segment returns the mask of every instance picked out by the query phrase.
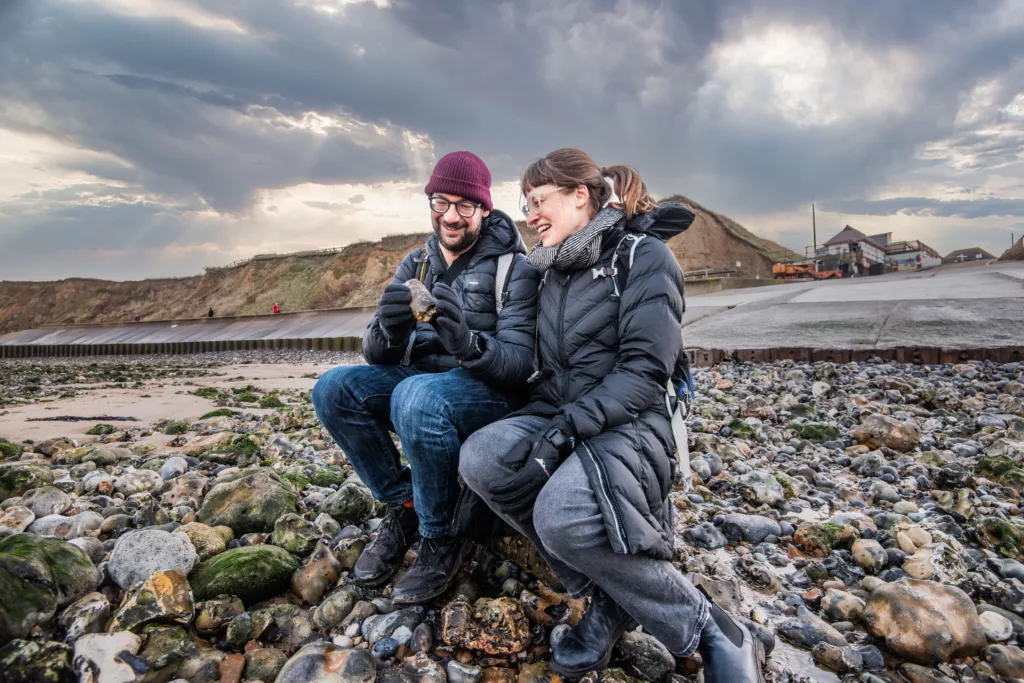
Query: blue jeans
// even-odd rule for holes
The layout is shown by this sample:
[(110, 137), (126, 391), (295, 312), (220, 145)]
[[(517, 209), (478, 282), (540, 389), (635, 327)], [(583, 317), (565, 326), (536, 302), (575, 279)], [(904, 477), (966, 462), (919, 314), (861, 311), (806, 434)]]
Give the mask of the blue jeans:
[[(355, 365), (335, 368), (323, 374), (313, 388), (312, 399), (317, 417), (342, 449), (358, 475), (378, 500), (399, 505), (412, 499), (419, 518), (419, 532), (424, 538), (435, 538), (449, 533), (455, 504), (459, 494), (458, 467), (461, 444), (476, 430), (507, 415), (511, 408), (503, 395), (461, 367), (442, 373), (426, 373), (408, 366)], [(389, 431), (397, 433), (410, 466), (403, 466)]]

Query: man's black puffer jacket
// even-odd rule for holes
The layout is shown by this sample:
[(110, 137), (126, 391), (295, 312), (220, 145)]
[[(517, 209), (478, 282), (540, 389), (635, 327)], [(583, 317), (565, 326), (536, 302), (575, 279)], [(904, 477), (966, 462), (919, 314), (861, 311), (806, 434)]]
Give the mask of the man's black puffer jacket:
[[(526, 248), (514, 223), (505, 213), (495, 210), (485, 219), (470, 263), (451, 286), (461, 298), (464, 317), (469, 328), (479, 334), (483, 350), (481, 358), (461, 363), (476, 377), (512, 395), (525, 393), (526, 382), (532, 372), (539, 273), (525, 261)], [(443, 372), (459, 366), (458, 360), (447, 352), (431, 325), (421, 322), (416, 325), (409, 361), (412, 366), (427, 372)], [(387, 340), (375, 316), (367, 328), (362, 344), (363, 356), (369, 364), (395, 365), (404, 361), (409, 339)], [(423, 281), (429, 290), (448, 265), (440, 251), (436, 236), (432, 235), (426, 242), (426, 269)], [(506, 253), (516, 253), (508, 278), (506, 301), (499, 317), (495, 300), (495, 281), (499, 256)], [(403, 283), (418, 276), (422, 262), (423, 249), (417, 249), (407, 255), (397, 270), (392, 282)]]
[(666, 385), (683, 350), (680, 329), (684, 306), (684, 274), (664, 240), (689, 228), (694, 214), (680, 205), (662, 204), (650, 213), (621, 221), (604, 235), (598, 268), (609, 265), (616, 247), (626, 232), (648, 235), (635, 248), (634, 259), (620, 297), (614, 296), (614, 276), (596, 277), (592, 268), (570, 272), (548, 271), (540, 293), (538, 335), (540, 368), (544, 378), (531, 391), (531, 402), (520, 414), (563, 415), (576, 428), (579, 444), (576, 449), (600, 505), (612, 548), (621, 553), (645, 553), (661, 559), (673, 558), (672, 510), (668, 495), (674, 480), (676, 465), (670, 419), (665, 403)]

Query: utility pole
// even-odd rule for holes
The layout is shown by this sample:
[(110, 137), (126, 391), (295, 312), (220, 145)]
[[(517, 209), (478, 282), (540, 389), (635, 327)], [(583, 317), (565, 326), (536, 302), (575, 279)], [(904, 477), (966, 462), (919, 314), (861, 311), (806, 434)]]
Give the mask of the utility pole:
[(812, 229), (813, 239), (814, 253), (816, 257), (817, 242), (816, 235), (816, 224), (815, 205), (812, 201)]

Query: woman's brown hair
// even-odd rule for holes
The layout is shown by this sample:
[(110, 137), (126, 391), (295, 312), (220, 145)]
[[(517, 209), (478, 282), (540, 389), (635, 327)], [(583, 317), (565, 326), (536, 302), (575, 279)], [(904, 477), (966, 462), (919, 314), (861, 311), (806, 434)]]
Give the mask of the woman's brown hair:
[[(645, 184), (637, 171), (631, 167), (624, 165), (601, 167), (587, 154), (581, 150), (573, 148), (560, 148), (531, 163), (524, 171), (521, 178), (521, 189), (524, 194), (537, 187), (552, 184), (564, 190), (573, 190), (581, 185), (589, 189), (591, 216), (596, 215), (612, 196), (613, 188), (620, 201), (609, 204), (623, 211), (627, 219), (637, 214), (651, 211), (656, 204), (649, 194)], [(612, 188), (605, 182), (605, 178), (612, 179)]]

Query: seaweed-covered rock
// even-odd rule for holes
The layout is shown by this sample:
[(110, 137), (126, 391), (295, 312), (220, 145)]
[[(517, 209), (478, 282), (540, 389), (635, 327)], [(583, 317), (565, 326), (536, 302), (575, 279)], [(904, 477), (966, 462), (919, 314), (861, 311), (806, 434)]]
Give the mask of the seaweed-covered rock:
[(38, 642), (23, 640), (13, 640), (0, 649), (0, 670), (4, 683), (74, 683), (76, 678), (72, 669), (71, 648), (64, 644), (52, 641)]
[(278, 519), (275, 523), (271, 541), (275, 545), (283, 548), (292, 554), (305, 555), (312, 550), (321, 536), (319, 531), (314, 524), (304, 519), (299, 514), (289, 513)]
[(1024, 560), (1024, 525), (1019, 524), (995, 517), (986, 517), (980, 521), (977, 528), (978, 536), (1001, 554), (1007, 557), (1019, 560)]
[(188, 577), (196, 599), (204, 600), (223, 595), (235, 595), (249, 605), (288, 591), (292, 575), (298, 568), (298, 560), (283, 549), (270, 545), (260, 545), (231, 549), (200, 563)]
[(20, 496), (33, 489), (52, 484), (53, 476), (49, 468), (45, 464), (21, 462), (17, 463), (0, 465), (0, 502), (15, 496)]
[(282, 515), (298, 512), (298, 502), (293, 488), (269, 469), (261, 468), (253, 470), (246, 470), (224, 478), (208, 492), (196, 517), (197, 521), (212, 526), (224, 525), (230, 527), (236, 535), (248, 533), (272, 531), (275, 523)]
[(343, 526), (349, 524), (362, 522), (369, 516), (373, 509), (374, 502), (371, 494), (366, 488), (355, 483), (347, 483), (326, 498), (320, 510), (330, 516)]
[(57, 608), (68, 604), (95, 589), (99, 582), (99, 572), (85, 553), (80, 549), (65, 541), (19, 534), (0, 541), (0, 602), (0, 643), (11, 639), (25, 637), (33, 626), (47, 621), (54, 616)]
[(831, 553), (835, 548), (849, 549), (860, 536), (853, 527), (829, 522), (807, 524), (799, 528), (794, 536), (794, 543), (804, 552), (813, 557), (824, 557)]
[(819, 443), (841, 439), (841, 434), (838, 428), (832, 425), (820, 423), (803, 423), (797, 428), (797, 432), (800, 438)]

